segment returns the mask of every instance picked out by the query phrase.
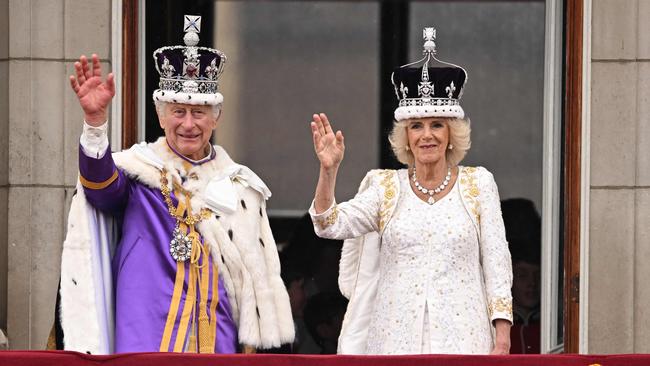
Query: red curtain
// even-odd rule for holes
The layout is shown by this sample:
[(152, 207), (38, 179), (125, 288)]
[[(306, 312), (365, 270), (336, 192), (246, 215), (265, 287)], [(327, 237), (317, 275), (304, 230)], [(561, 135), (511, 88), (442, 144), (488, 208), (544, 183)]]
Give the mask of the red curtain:
[(569, 366), (650, 366), (650, 355), (537, 355), (479, 356), (436, 355), (400, 356), (328, 356), (292, 355), (196, 355), (165, 353), (145, 353), (98, 356), (62, 351), (0, 351), (0, 365), (22, 366), (45, 365), (90, 366), (102, 365), (109, 366), (180, 366), (184, 365), (199, 366), (314, 366), (456, 366), (503, 366), (507, 365), (528, 366), (546, 366), (550, 365)]

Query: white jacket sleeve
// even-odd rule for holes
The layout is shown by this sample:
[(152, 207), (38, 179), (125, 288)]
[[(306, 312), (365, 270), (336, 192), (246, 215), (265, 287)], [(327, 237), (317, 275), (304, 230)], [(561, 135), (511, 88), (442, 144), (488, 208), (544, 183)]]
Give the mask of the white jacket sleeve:
[(491, 321), (498, 319), (505, 319), (512, 322), (512, 297), (511, 293), (512, 279), (512, 269), (510, 253), (506, 239), (497, 186), (491, 173), (483, 168), (479, 168), (480, 204), (480, 251), (490, 317)]
[(338, 204), (335, 201), (330, 208), (322, 213), (316, 214), (313, 201), (309, 210), (314, 225), (315, 233), (319, 236), (324, 238), (341, 240), (357, 237), (373, 231), (379, 231), (379, 211), (381, 203), (380, 188), (372, 171), (365, 176), (364, 180), (371, 179), (370, 184), (368, 188), (358, 194), (351, 200)]

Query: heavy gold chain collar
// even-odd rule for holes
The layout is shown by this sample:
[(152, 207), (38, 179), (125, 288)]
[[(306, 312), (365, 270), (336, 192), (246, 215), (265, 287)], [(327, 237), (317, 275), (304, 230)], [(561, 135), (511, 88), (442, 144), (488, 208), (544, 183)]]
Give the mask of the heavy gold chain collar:
[[(177, 213), (177, 209), (174, 205), (171, 198), (171, 192), (169, 188), (169, 182), (167, 178), (167, 173), (166, 169), (162, 169), (160, 181), (161, 185), (161, 192), (169, 212), (177, 221), (182, 222), (189, 226), (194, 225), (199, 222), (210, 217), (211, 211), (204, 208), (197, 214), (191, 214), (191, 210), (188, 206), (187, 210), (187, 215), (179, 214)], [(188, 200), (192, 197), (191, 192), (187, 191), (181, 186), (174, 182), (174, 187), (178, 189)]]

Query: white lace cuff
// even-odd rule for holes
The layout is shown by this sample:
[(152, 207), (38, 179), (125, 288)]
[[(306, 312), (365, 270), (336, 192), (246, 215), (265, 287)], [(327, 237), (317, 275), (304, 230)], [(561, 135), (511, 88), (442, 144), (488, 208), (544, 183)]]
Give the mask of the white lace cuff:
[(85, 120), (84, 122), (83, 131), (80, 140), (81, 149), (85, 155), (92, 158), (99, 159), (103, 157), (108, 149), (109, 143), (107, 133), (108, 125), (108, 121), (98, 127), (90, 126)]

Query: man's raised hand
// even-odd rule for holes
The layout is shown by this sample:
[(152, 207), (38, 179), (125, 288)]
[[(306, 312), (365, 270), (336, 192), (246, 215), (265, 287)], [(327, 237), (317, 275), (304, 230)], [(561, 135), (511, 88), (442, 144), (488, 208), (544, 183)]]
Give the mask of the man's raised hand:
[(99, 58), (96, 54), (92, 54), (92, 65), (90, 65), (85, 55), (82, 55), (79, 60), (74, 65), (76, 75), (70, 75), (70, 84), (77, 97), (85, 115), (85, 121), (92, 126), (99, 126), (106, 122), (108, 117), (107, 109), (110, 102), (115, 94), (115, 88), (114, 75), (111, 73), (108, 74), (105, 81), (102, 80), (102, 72)]

